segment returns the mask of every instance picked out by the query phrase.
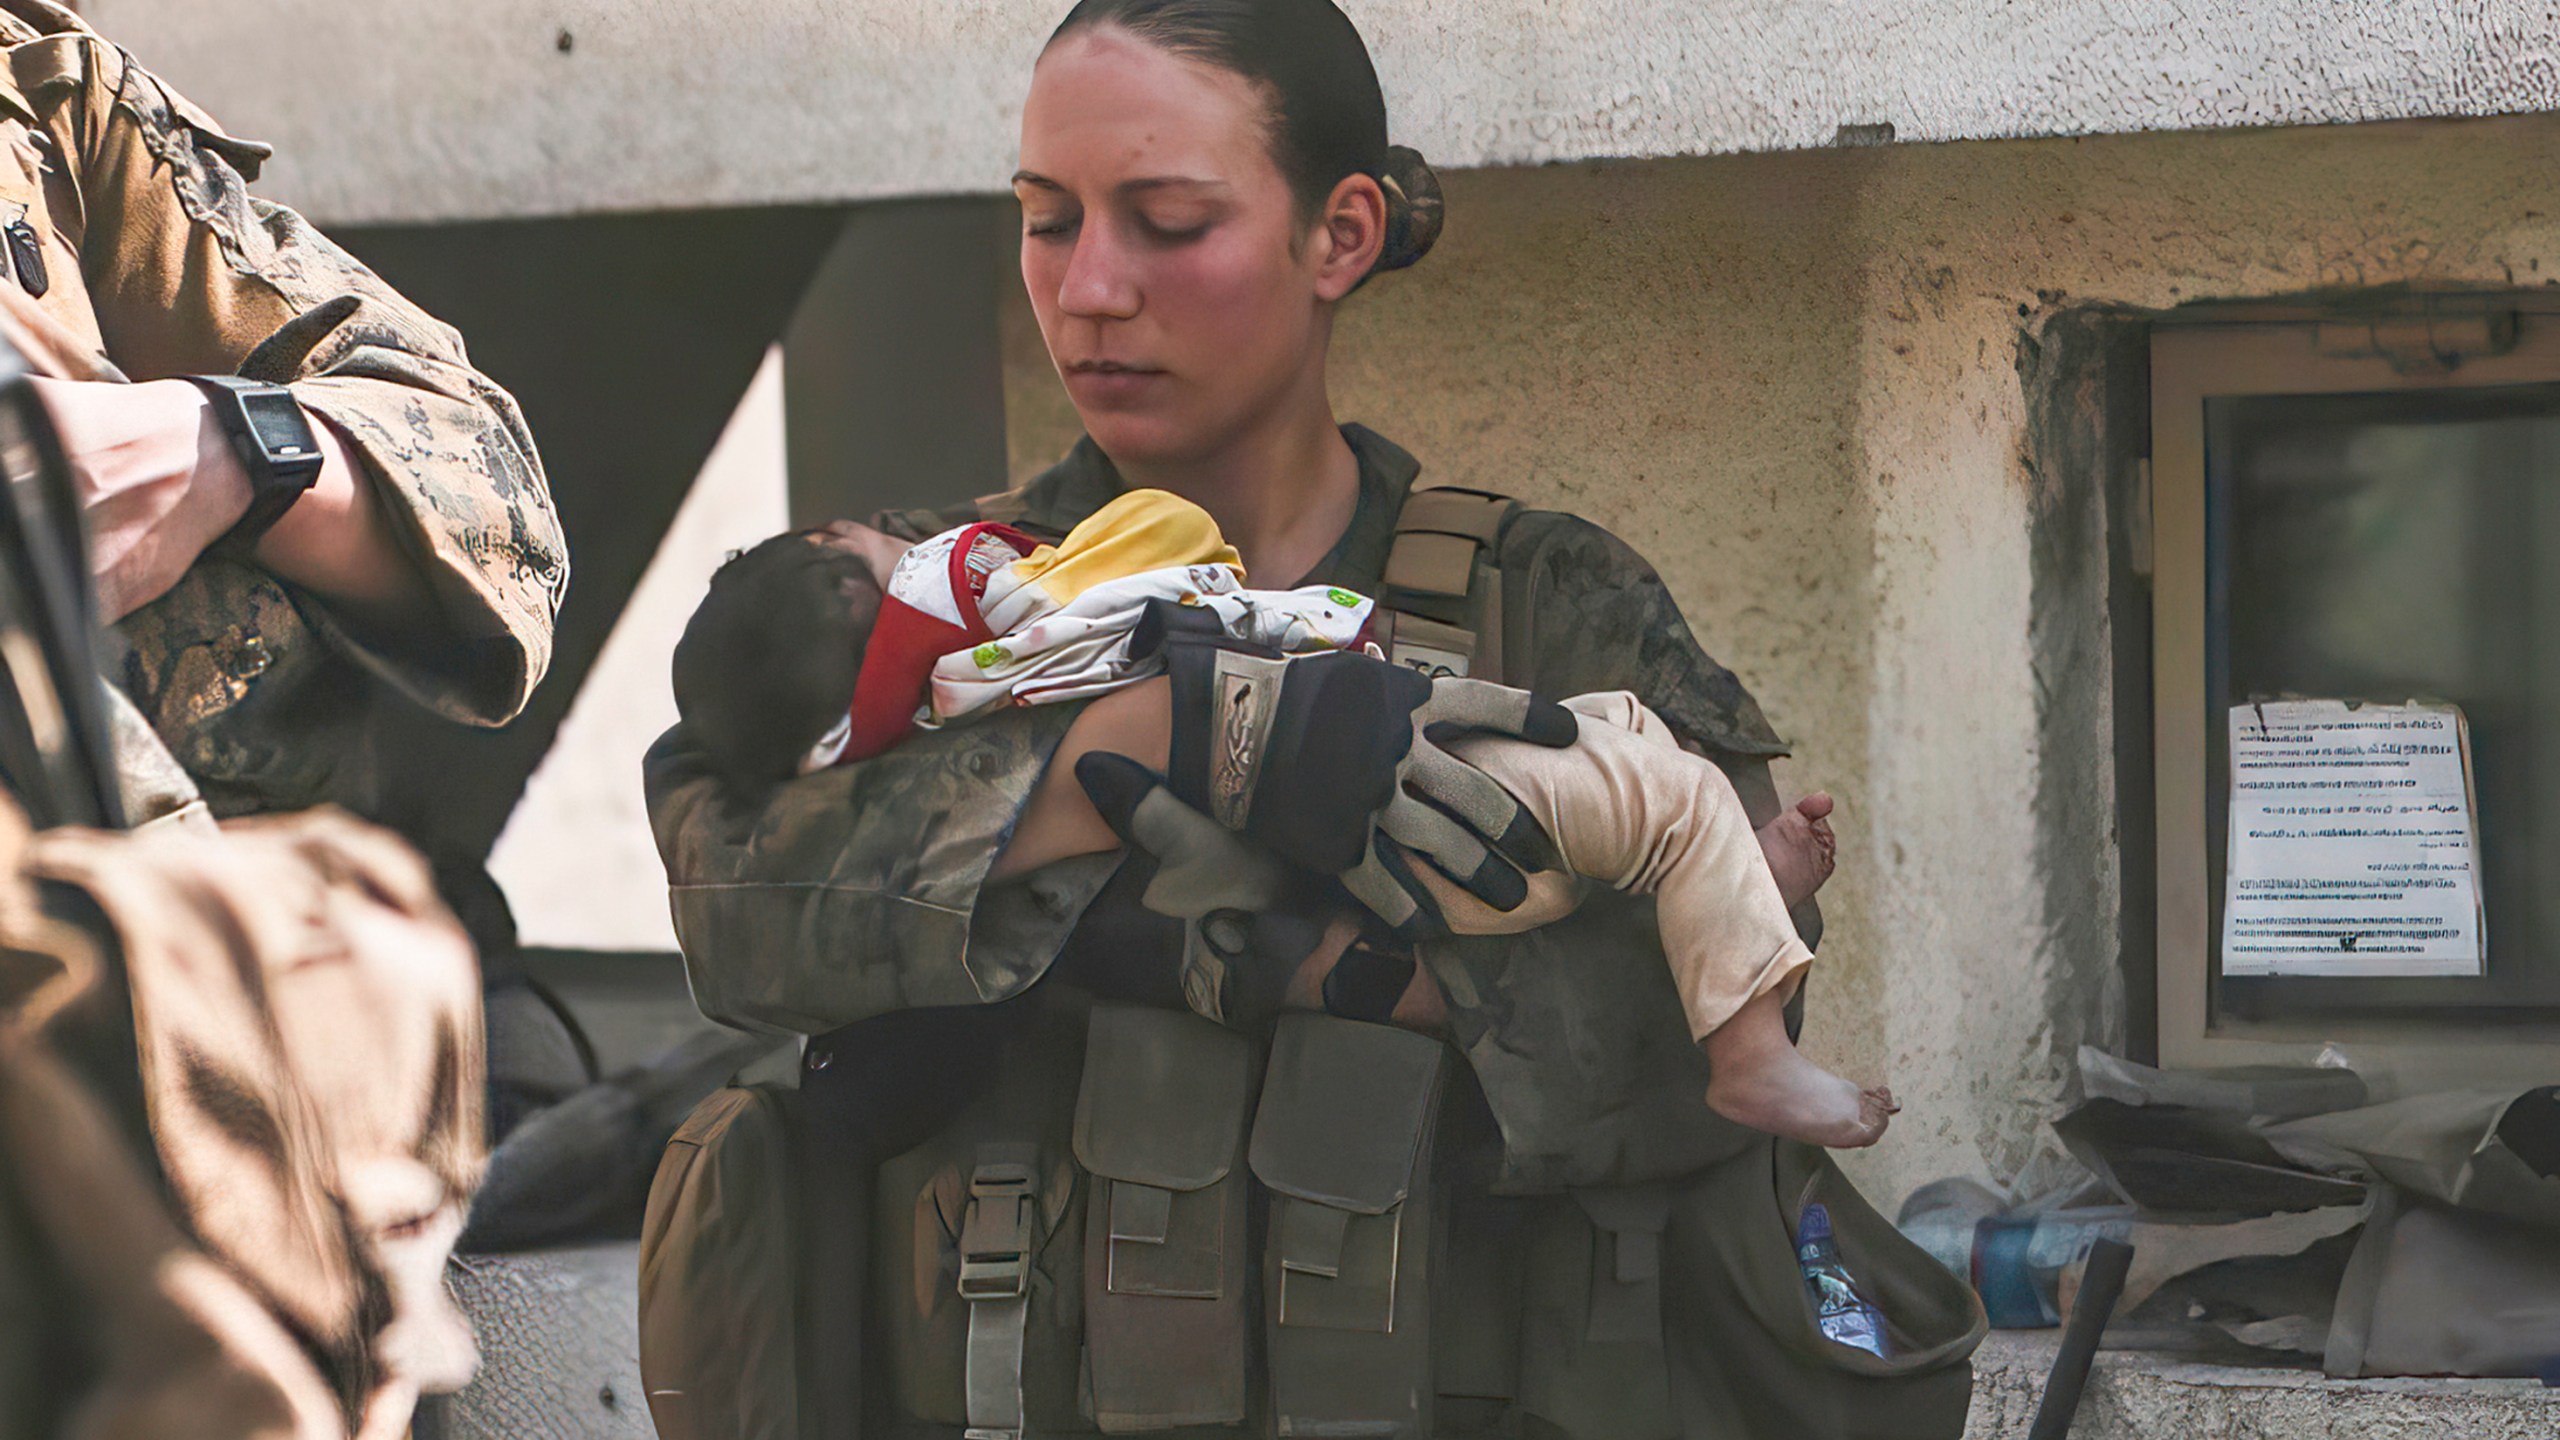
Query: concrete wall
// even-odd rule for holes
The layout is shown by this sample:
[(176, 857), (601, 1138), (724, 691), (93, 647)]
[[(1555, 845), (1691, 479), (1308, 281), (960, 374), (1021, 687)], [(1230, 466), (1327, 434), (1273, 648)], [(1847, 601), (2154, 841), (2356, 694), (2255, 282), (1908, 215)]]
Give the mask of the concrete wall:
[[(1893, 1082), (1907, 1109), (1887, 1142), (1854, 1164), (1884, 1204), (1941, 1173), (2014, 1181), (2042, 1164), (2041, 1122), (2077, 1043), (2123, 1025), (2113, 919), (2110, 745), (2098, 707), (2055, 704), (2054, 691), (2109, 682), (2042, 666), (2031, 597), (2061, 580), (2039, 571), (2038, 492), (2018, 364), (2022, 337), (2059, 309), (2106, 300), (2144, 306), (2416, 279), (2548, 284), (2560, 277), (2560, 200), (2551, 187), (2560, 117), (2504, 121), (1873, 149), (1505, 170), (1448, 177), (1449, 228), (1438, 252), (1352, 303), (1337, 345), (1337, 406), (1415, 449), (1431, 478), (1493, 487), (1604, 522), (1653, 558), (1711, 650), (1743, 675), (1799, 750), (1789, 781), (1842, 796), (1844, 845), (1807, 1045), (1849, 1075)], [(1018, 297), (1006, 323), (1012, 453), (1019, 471), (1062, 449), (1074, 427)]]
[[(90, 0), (90, 19), (243, 133), (280, 143), (271, 191), (327, 222), (416, 221), (1000, 191), (1011, 168), (1025, 75), (1066, 0), (760, 0), (752, 6), (681, 0), (441, 0), (429, 6), (318, 0)], [(2496, 114), (2560, 108), (2560, 30), (2548, 0), (2042, 0), (1836, 0), (1343, 0), (1374, 46), (1400, 136), (1450, 167), (1826, 146), (1842, 126), (1890, 125), (1902, 139), (1922, 141)]]

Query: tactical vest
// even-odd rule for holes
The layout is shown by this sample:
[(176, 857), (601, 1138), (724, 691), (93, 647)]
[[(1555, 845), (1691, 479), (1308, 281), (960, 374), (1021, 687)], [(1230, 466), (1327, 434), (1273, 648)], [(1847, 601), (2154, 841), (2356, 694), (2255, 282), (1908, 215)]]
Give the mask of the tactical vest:
[(1428, 1437), (1432, 1430), (1432, 1282), (1440, 1250), (1434, 1145), (1448, 1063), (1438, 1042), (1411, 1032), (1304, 1011), (1283, 1017), (1266, 1044), (1182, 1011), (1104, 1002), (1083, 1011), (1079, 1045), (1056, 1031), (1076, 1024), (1077, 1001), (1054, 996), (1032, 1031), (1047, 1034), (1006, 1054), (1007, 1068), (944, 1134), (881, 1165), (874, 1190), (870, 1359), (889, 1414), (981, 1440), (1030, 1434), (1206, 1432)]
[[(1487, 1190), (1502, 1143), (1466, 1063), (1439, 1040), (1381, 1024), (1293, 1010), (1260, 1040), (1182, 1010), (1090, 1001), (1048, 985), (1008, 1003), (1034, 1008), (1001, 1049), (978, 1058), (990, 1079), (952, 1123), (919, 1147), (881, 1160), (864, 1188), (869, 1235), (860, 1355), (815, 1355), (781, 1298), (814, 1278), (744, 1232), (837, 1224), (776, 1182), (760, 1206), (740, 1178), (790, 1152), (787, 1106), (707, 1101), (719, 1124), (687, 1127), (652, 1193), (643, 1258), (643, 1375), (662, 1437), (817, 1435), (799, 1417), (813, 1374), (864, 1366), (870, 1418), (893, 1434), (992, 1440), (1071, 1433), (1571, 1440), (1669, 1440), (1680, 1435), (1946, 1438), (1962, 1432), (1981, 1314), (1969, 1288), (1898, 1237), (1817, 1150), (1769, 1144), (1697, 1181), (1513, 1198)], [(1500, 538), (1522, 506), (1491, 492), (1430, 488), (1407, 499), (1385, 570), (1378, 641), (1397, 665), (1499, 681), (1528, 656), (1526, 579), (1499, 566)], [(1898, 1356), (1882, 1362), (1823, 1340), (1793, 1262), (1793, 1217), (1809, 1197), (1827, 1201), (1844, 1254), (1888, 1282)], [(688, 1316), (714, 1317), (739, 1343), (714, 1346)], [(755, 1162), (727, 1165), (704, 1146), (722, 1138)]]
[(1525, 599), (1526, 576), (1505, 573), (1499, 562), (1502, 533), (1523, 508), (1517, 500), (1490, 492), (1446, 487), (1410, 491), (1399, 517), (1383, 576), (1383, 643), (1392, 661), (1432, 676), (1468, 676), (1503, 684), (1505, 672), (1520, 670), (1529, 652), (1531, 609)]

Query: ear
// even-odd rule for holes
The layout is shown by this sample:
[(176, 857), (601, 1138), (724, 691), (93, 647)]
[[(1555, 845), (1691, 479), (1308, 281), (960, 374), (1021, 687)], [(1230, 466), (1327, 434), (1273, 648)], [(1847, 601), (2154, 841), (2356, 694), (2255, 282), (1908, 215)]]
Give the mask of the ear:
[(1379, 258), (1385, 240), (1387, 207), (1384, 192), (1375, 177), (1354, 173), (1337, 183), (1318, 216), (1315, 229), (1318, 297), (1328, 302), (1343, 299), (1368, 276)]

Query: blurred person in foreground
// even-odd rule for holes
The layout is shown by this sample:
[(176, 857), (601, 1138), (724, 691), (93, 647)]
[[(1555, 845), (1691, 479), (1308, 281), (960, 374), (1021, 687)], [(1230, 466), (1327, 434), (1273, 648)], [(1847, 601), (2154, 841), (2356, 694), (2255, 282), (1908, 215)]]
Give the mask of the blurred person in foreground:
[(400, 757), (378, 754), (382, 707), (419, 705), (462, 724), (510, 720), (546, 669), (567, 563), (539, 461), (512, 399), (469, 364), (460, 340), (287, 210), (247, 195), (267, 148), (237, 139), (58, 4), (0, 0), (0, 213), (0, 331), (24, 355), (67, 458), (106, 645), (113, 784), (133, 833), (31, 828), (13, 805), (0, 810), (0, 1434), (399, 1436), (419, 1392), (460, 1384), (473, 1352), (439, 1278), (482, 1166), (483, 1035), (474, 954), (419, 857), (395, 837), (340, 813), (214, 822), (329, 803), (372, 814)]

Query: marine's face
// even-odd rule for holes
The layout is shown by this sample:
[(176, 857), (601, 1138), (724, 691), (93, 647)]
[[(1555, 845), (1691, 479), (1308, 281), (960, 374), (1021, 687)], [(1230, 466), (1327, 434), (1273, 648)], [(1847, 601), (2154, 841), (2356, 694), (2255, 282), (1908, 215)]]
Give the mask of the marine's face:
[(1022, 270), (1046, 344), (1089, 434), (1117, 462), (1178, 463), (1210, 456), (1314, 382), (1319, 392), (1330, 305), (1349, 285), (1333, 283), (1325, 229), (1304, 223), (1266, 139), (1264, 98), (1251, 82), (1105, 27), (1075, 33), (1040, 60), (1025, 109), (1016, 193), (1023, 212)]

